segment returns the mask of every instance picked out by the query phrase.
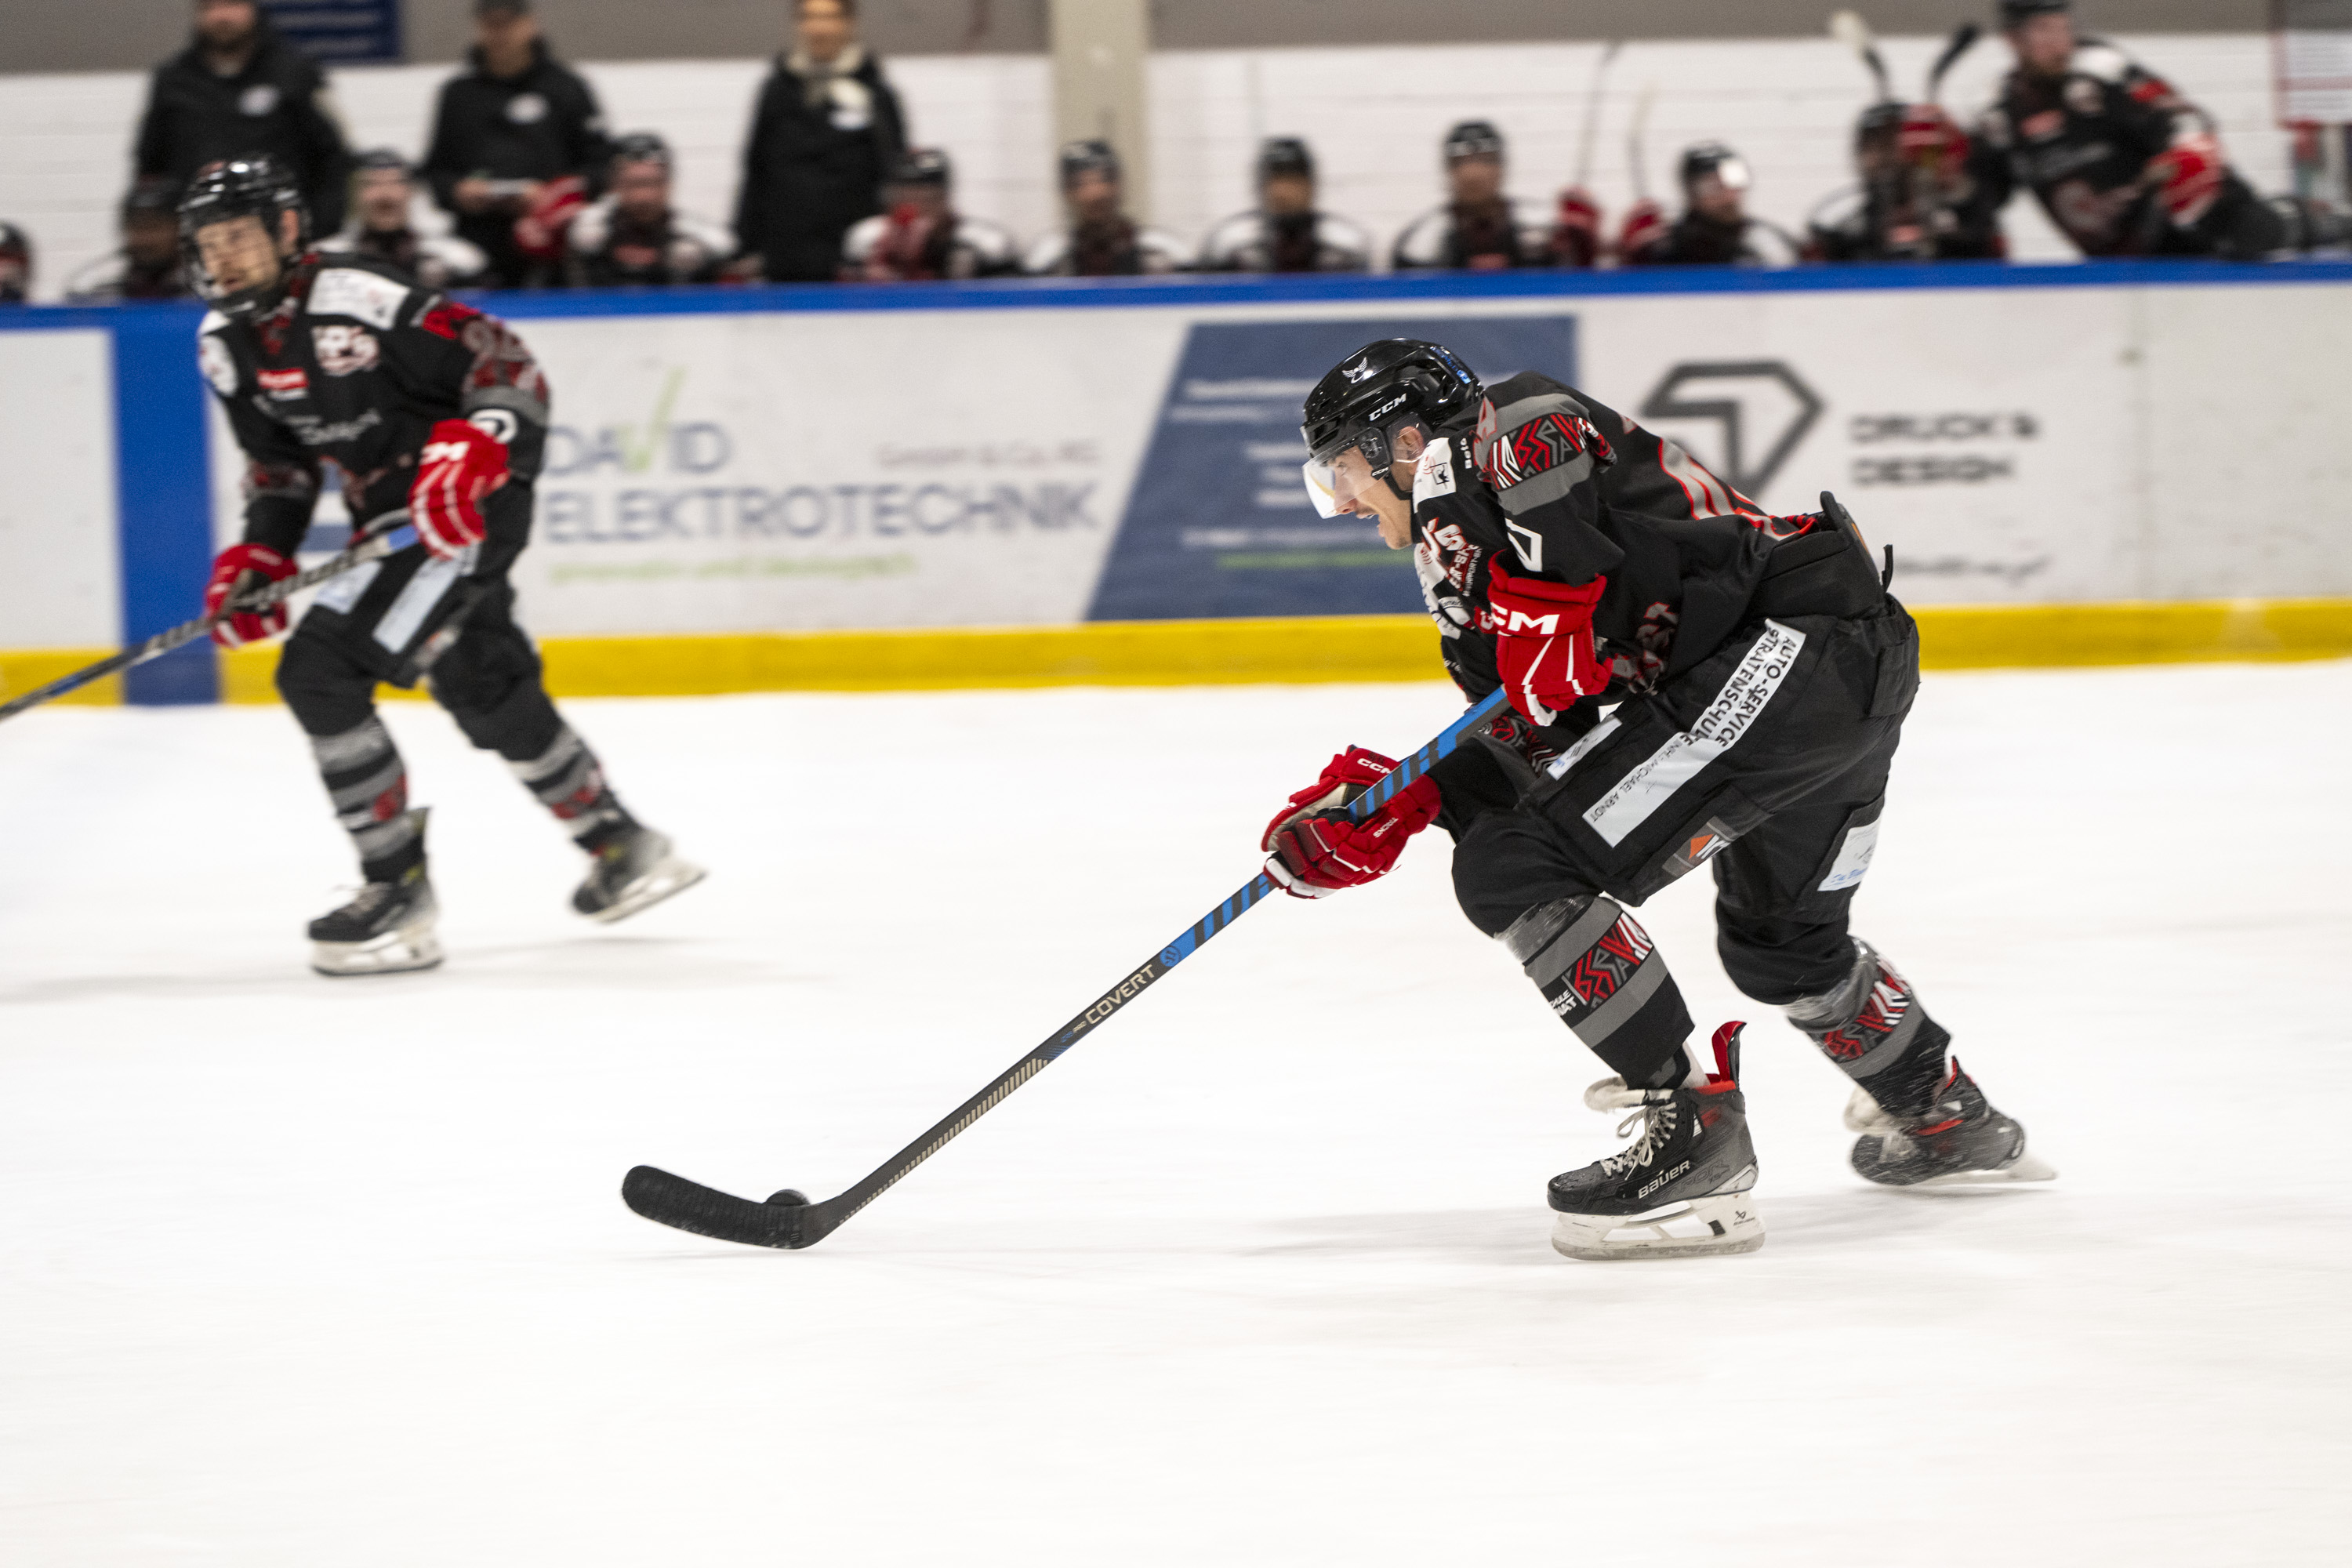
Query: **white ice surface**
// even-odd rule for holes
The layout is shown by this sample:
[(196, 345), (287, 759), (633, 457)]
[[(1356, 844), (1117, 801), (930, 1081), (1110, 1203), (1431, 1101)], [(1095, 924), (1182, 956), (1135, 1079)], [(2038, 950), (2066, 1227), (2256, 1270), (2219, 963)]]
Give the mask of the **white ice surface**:
[(43, 710), (0, 734), (0, 1561), (11, 1564), (1668, 1563), (2340, 1563), (2347, 1559), (2347, 983), (2351, 664), (1930, 678), (1910, 730), (1858, 924), (1915, 979), (1971, 1069), (2063, 1172), (2053, 1188), (1932, 1196), (1868, 1189), (1844, 1168), (1843, 1080), (1784, 1024), (1734, 996), (1712, 956), (1706, 888), (1675, 887), (1644, 910), (1703, 1025), (1745, 1016), (1769, 1245), (1751, 1258), (1592, 1267), (1549, 1252), (1542, 1182), (1616, 1145), (1578, 1095), (1601, 1070), (1454, 908), (1434, 837), (1379, 888), (1257, 910), (826, 1243), (802, 1254), (730, 1247), (647, 1225), (617, 1200), (622, 1172), (646, 1160), (744, 1194), (838, 1191), (955, 1104), (1244, 879), (1265, 815), (1343, 742), (1406, 749), (1458, 711), (1437, 685), (572, 703), (628, 800), (713, 869), (701, 889), (609, 932), (568, 914), (576, 858), (503, 770), (429, 707), (390, 710), (432, 827), (449, 963), (436, 974), (330, 983), (306, 972), (300, 931), (348, 865), (291, 720), (272, 710)]

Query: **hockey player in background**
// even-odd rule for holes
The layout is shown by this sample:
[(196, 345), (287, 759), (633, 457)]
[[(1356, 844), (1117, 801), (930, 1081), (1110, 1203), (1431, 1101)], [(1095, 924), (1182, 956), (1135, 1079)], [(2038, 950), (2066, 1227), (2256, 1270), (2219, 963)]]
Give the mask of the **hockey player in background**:
[(1976, 126), (1967, 169), (1974, 185), (1961, 215), (1964, 225), (1990, 229), (2014, 189), (2031, 189), (2054, 224), (2087, 256), (2210, 255), (2242, 259), (2347, 242), (2347, 226), (2339, 214), (2296, 197), (2265, 201), (2229, 167), (2211, 120), (2163, 80), (2102, 40), (2077, 37), (2069, 0), (2001, 0), (2001, 17), (2016, 62)]
[(1409, 225), (1392, 247), (1391, 266), (1396, 270), (1439, 269), (1492, 270), (1551, 266), (1551, 237), (1538, 223), (1522, 214), (1519, 204), (1505, 194), (1506, 150), (1502, 133), (1487, 121), (1465, 121), (1448, 131), (1442, 152), (1449, 200)]
[(1097, 276), (1169, 273), (1182, 270), (1188, 258), (1179, 241), (1166, 231), (1137, 224), (1124, 213), (1120, 162), (1115, 150), (1105, 141), (1090, 140), (1067, 143), (1058, 151), (1060, 189), (1071, 219), (1067, 227), (1041, 237), (1024, 259), (1024, 270), (1033, 275)]
[(1434, 821), (1456, 838), (1453, 881), (1465, 914), (1517, 961), (1548, 1005), (1613, 1070), (1585, 1100), (1644, 1121), (1631, 1148), (1550, 1181), (1556, 1248), (1586, 1258), (1750, 1250), (1763, 1242), (1755, 1153), (1738, 1081), (1738, 1023), (1717, 1030), (1707, 1062), (1664, 956), (1628, 911), (1700, 864), (1714, 862), (1719, 953), (1731, 980), (1757, 1001), (1780, 1005), (1853, 1081), (1853, 1167), (1878, 1184), (2047, 1179), (2017, 1122), (1996, 1110), (1948, 1052), (1949, 1037), (1888, 961), (1848, 932), (1848, 910), (1874, 848), (1893, 752), (1918, 684), (1916, 627), (1885, 586), (1850, 519), (1825, 495), (1823, 515), (1768, 516), (1660, 438), (1562, 383), (1525, 373), (1489, 388), (1445, 348), (1402, 339), (1371, 343), (1323, 377), (1302, 411), (1309, 490), (1321, 511), (1370, 521), (1389, 548), (1413, 551), (1449, 673), (1474, 701), (1503, 687), (1513, 710), (1360, 824), (1344, 808), (1395, 764), (1352, 746), (1276, 814), (1264, 838), (1269, 874), (1296, 896), (1318, 898), (1385, 875), (1412, 835)]
[(1801, 258), (1798, 242), (1775, 225), (1747, 214), (1744, 203), (1753, 177), (1743, 158), (1723, 142), (1706, 142), (1686, 149), (1679, 163), (1679, 180), (1685, 204), (1684, 214), (1670, 225), (1657, 204), (1644, 199), (1628, 212), (1618, 245), (1620, 262), (1627, 266), (1691, 265), (1785, 266)]
[(1259, 207), (1221, 222), (1204, 240), (1197, 267), (1202, 271), (1270, 273), (1307, 272), (1363, 272), (1370, 268), (1370, 237), (1352, 223), (1318, 209), (1315, 163), (1307, 143), (1293, 137), (1268, 138), (1261, 147), (1255, 169)]
[(997, 226), (960, 214), (952, 203), (952, 163), (944, 150), (920, 147), (908, 152), (893, 172), (885, 212), (862, 220), (849, 230), (845, 241), (842, 277), (846, 281), (905, 281), (986, 278), (1017, 274), (1021, 269), (1018, 246), (1011, 235)]
[(716, 281), (735, 248), (730, 235), (719, 226), (677, 213), (671, 205), (672, 155), (665, 140), (651, 132), (634, 132), (615, 141), (607, 194), (583, 210), (570, 225), (567, 235), (567, 278), (573, 287), (660, 286)]
[(490, 265), (487, 254), (454, 234), (423, 234), (413, 224), (417, 195), (413, 170), (401, 153), (381, 147), (360, 154), (352, 205), (352, 220), (341, 232), (320, 242), (322, 255), (362, 255), (388, 264), (424, 288), (436, 290), (486, 283)]
[(29, 239), (19, 226), (0, 220), (0, 305), (21, 305), (28, 302), (33, 285), (33, 250)]
[(109, 303), (127, 300), (184, 299), (191, 294), (180, 259), (176, 189), (165, 179), (135, 180), (120, 208), (121, 248), (79, 268), (67, 284), (67, 300), (78, 304)]
[(1865, 110), (1858, 122), (1853, 154), (1859, 184), (1823, 202), (1809, 225), (1805, 258), (1835, 262), (1980, 259), (2002, 257), (2007, 249), (1998, 226), (1974, 209), (1962, 216), (1974, 184), (1967, 170), (1969, 139), (1934, 106), (1881, 102)]
[[(374, 707), (378, 681), (411, 688), (422, 679), (477, 747), (496, 751), (592, 859), (572, 907), (593, 920), (619, 920), (690, 885), (702, 875), (622, 807), (592, 753), (548, 700), (535, 647), (514, 621), (508, 571), (527, 542), (547, 426), (548, 385), (527, 349), (504, 324), (362, 256), (325, 257), (310, 247), (305, 210), (293, 183), (266, 159), (217, 164), (199, 174), (181, 205), (190, 276), (214, 308), (199, 329), (199, 362), (248, 461), (244, 538), (219, 553), (205, 595), (209, 614), (251, 586), (289, 578), (320, 491), (322, 466), (334, 466), (357, 532), (405, 509), (421, 542), (330, 582), (283, 647), (276, 685), (307, 735), (336, 814), (352, 837), (365, 883), (352, 901), (311, 923), (315, 969), (336, 976), (427, 968), (441, 961), (425, 847), (425, 810), (410, 806), (404, 764)], [(260, 640), (286, 629), (284, 606), (231, 616), (213, 634), (226, 647)]]

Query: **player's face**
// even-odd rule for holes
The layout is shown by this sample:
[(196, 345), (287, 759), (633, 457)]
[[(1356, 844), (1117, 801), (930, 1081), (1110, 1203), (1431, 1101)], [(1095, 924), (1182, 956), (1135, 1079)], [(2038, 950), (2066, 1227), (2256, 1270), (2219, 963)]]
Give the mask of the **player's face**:
[(196, 230), (195, 242), (199, 257), (216, 290), (226, 294), (269, 288), (277, 281), (281, 266), (278, 247), (257, 216), (242, 215), (205, 226)]
[(903, 215), (907, 221), (937, 222), (946, 216), (949, 205), (947, 190), (941, 185), (925, 183), (900, 184), (893, 187), (893, 211)]
[(178, 244), (178, 225), (169, 214), (142, 211), (128, 215), (121, 225), (124, 250), (135, 263), (146, 268), (159, 268), (168, 264), (176, 251)]
[(2053, 12), (2030, 16), (2007, 33), (2021, 66), (2032, 75), (2049, 78), (2063, 77), (2070, 68), (2077, 43), (2072, 17), (2065, 13)]
[(1729, 183), (1716, 174), (1711, 173), (1699, 175), (1690, 186), (1689, 198), (1692, 208), (1703, 216), (1718, 223), (1730, 224), (1739, 222), (1744, 215), (1742, 187)]
[(1276, 216), (1294, 216), (1313, 210), (1315, 191), (1312, 180), (1302, 174), (1276, 174), (1267, 177), (1262, 184), (1262, 205), (1267, 213)]
[(204, 43), (215, 50), (233, 50), (250, 41), (257, 25), (257, 12), (253, 0), (199, 0), (196, 9), (195, 31)]
[(854, 26), (838, 0), (803, 0), (798, 11), (797, 28), (799, 42), (811, 58), (821, 62), (831, 62), (849, 43)]
[[(1331, 502), (1335, 514), (1362, 517), (1375, 523), (1383, 543), (1392, 551), (1407, 548), (1412, 539), (1411, 500), (1397, 494), (1386, 479), (1372, 475), (1369, 459), (1360, 448), (1350, 448), (1339, 455), (1329, 468)], [(1391, 472), (1402, 483), (1410, 482), (1405, 462), (1402, 458)]]
[(670, 174), (667, 165), (648, 159), (621, 163), (616, 169), (612, 182), (617, 207), (632, 218), (646, 222), (658, 221), (669, 209)]
[(1500, 159), (1483, 154), (1457, 159), (1447, 169), (1450, 189), (1454, 200), (1464, 205), (1484, 205), (1493, 202), (1500, 195), (1503, 183), (1503, 166)]
[(392, 232), (406, 226), (411, 198), (411, 184), (405, 174), (396, 169), (371, 169), (361, 172), (356, 186), (356, 203), (363, 226), (373, 231)]
[(1098, 170), (1083, 170), (1072, 177), (1066, 187), (1066, 196), (1076, 216), (1082, 221), (1106, 221), (1118, 216), (1120, 204), (1120, 193), (1118, 182), (1107, 174)]

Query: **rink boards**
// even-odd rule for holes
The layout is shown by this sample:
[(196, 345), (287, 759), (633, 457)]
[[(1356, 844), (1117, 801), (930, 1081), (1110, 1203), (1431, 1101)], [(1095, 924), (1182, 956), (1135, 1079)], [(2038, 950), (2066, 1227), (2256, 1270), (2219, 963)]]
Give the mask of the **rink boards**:
[[(1488, 377), (1539, 368), (1676, 439), (1772, 510), (1810, 510), (1832, 489), (1897, 559), (1897, 593), (1926, 613), (1929, 659), (1961, 666), (2352, 652), (2352, 458), (2341, 439), (2352, 351), (2352, 264), (2260, 268), (2145, 263), (2042, 268), (1816, 268), (1787, 273), (1111, 281), (499, 297), (484, 303), (520, 323), (556, 391), (533, 544), (516, 570), (526, 623), (546, 641), (557, 687), (578, 693), (1427, 676), (1435, 667), (1411, 566), (1353, 523), (1318, 519), (1297, 481), (1297, 404), (1318, 374), (1370, 338), (1443, 335)], [(239, 462), (194, 371), (193, 309), (15, 311), (0, 329), (0, 685), (15, 690), (194, 613), (208, 556), (237, 530)], [(217, 663), (203, 649), (133, 673), (135, 700), (267, 697), (268, 649)], [(332, 497), (313, 544), (338, 542)]]

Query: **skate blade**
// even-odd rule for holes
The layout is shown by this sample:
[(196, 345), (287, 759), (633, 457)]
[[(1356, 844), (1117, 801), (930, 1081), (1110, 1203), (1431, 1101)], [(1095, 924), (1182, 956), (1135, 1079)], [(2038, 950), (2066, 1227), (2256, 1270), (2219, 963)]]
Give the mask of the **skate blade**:
[(2047, 1182), (2056, 1179), (2059, 1172), (2028, 1150), (2006, 1165), (1996, 1169), (1952, 1172), (1907, 1184), (1913, 1190), (1993, 1186)]
[(606, 924), (616, 922), (666, 900), (695, 885), (708, 874), (704, 868), (674, 856), (666, 858), (645, 875), (627, 886), (611, 906), (588, 914), (587, 919)]
[(339, 978), (414, 972), (437, 967), (445, 956), (431, 926), (402, 928), (362, 943), (315, 942), (311, 964), (315, 973), (330, 977)]
[(1611, 1261), (1753, 1252), (1766, 1241), (1765, 1226), (1751, 1193), (1717, 1194), (1631, 1215), (1557, 1215), (1551, 1242), (1563, 1257), (1590, 1261)]

